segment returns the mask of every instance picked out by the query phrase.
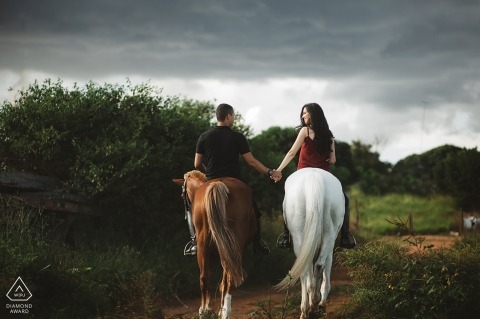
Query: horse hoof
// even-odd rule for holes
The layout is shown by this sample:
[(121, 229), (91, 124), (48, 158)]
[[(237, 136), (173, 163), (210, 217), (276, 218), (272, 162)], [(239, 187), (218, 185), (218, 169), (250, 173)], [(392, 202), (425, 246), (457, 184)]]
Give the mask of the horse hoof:
[(326, 308), (320, 305), (318, 309), (309, 311), (307, 317), (309, 319), (315, 319), (324, 318), (326, 315)]

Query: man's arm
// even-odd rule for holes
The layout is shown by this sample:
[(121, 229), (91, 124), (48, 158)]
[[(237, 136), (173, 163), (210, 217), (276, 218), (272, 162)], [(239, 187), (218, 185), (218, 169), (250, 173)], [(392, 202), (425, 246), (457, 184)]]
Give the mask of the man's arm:
[[(270, 169), (268, 168), (255, 158), (251, 152), (248, 152), (242, 155), (247, 164), (259, 172), (263, 174), (267, 174), (268, 176)], [(282, 176), (280, 172), (273, 170), (272, 171), (270, 177), (272, 177), (275, 179), (280, 179)]]
[(194, 166), (196, 169), (204, 173), (206, 172), (206, 169), (203, 163), (203, 154), (195, 153)]

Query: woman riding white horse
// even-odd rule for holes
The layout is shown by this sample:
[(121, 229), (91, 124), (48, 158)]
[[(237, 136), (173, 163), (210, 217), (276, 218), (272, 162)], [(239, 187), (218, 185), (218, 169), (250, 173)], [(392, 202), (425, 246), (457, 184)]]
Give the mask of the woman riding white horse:
[(327, 171), (316, 168), (304, 168), (297, 171), (288, 177), (285, 184), (285, 196), (283, 204), (284, 218), (292, 237), (294, 251), (297, 258), (288, 275), (275, 288), (284, 289), (294, 284), (299, 278), (301, 282), (302, 299), (301, 304), (301, 318), (317, 318), (320, 313), (320, 307), (325, 308), (328, 294), (330, 290), (330, 277), (335, 241), (342, 224), (345, 208), (342, 187), (337, 178)]
[[(277, 171), (281, 172), (295, 156), (300, 149), (300, 153), (297, 169), (309, 167), (319, 168), (328, 171), (330, 164), (334, 164), (336, 160), (334, 138), (322, 109), (317, 103), (310, 103), (303, 106), (300, 115), (301, 124), (299, 130), (296, 140), (291, 148), (285, 156)], [(356, 244), (355, 238), (349, 233), (349, 200), (344, 192), (345, 204), (345, 215), (341, 230), (340, 246), (344, 248), (354, 248)], [(290, 248), (291, 246), (289, 231), (285, 224), (285, 231), (277, 243), (280, 248)]]

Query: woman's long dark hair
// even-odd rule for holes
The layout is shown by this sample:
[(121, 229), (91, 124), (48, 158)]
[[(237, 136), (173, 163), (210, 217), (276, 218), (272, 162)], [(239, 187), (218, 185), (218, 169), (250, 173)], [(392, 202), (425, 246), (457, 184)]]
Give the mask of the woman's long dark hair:
[(329, 156), (332, 149), (331, 147), (333, 135), (329, 128), (329, 126), (323, 111), (319, 104), (315, 103), (308, 103), (303, 106), (300, 115), (301, 125), (297, 128), (301, 128), (307, 126), (303, 118), (304, 108), (310, 115), (310, 127), (315, 133), (314, 142), (319, 153), (324, 155)]

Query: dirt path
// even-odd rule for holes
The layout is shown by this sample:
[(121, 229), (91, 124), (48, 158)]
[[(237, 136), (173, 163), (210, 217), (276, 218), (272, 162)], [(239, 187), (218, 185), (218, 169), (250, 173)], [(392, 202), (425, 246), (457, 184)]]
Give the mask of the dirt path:
[[(286, 292), (279, 293), (272, 290), (271, 287), (248, 287), (246, 288), (240, 288), (235, 291), (232, 298), (232, 318), (256, 318), (248, 316), (253, 312), (260, 310), (259, 302), (270, 300), (269, 306), (273, 309), (282, 307), (285, 301)], [(335, 318), (339, 310), (349, 299), (347, 292), (348, 288), (351, 284), (345, 269), (336, 266), (332, 270), (331, 282), (332, 288), (328, 301), (327, 310), (328, 318)], [(184, 306), (177, 302), (169, 305), (165, 305), (162, 310), (166, 319), (181, 319), (192, 318), (198, 314), (198, 308), (200, 304), (199, 298), (188, 300), (182, 300)], [(213, 300), (212, 307), (215, 310), (219, 305), (218, 297)], [(286, 318), (298, 318), (298, 314), (296, 314)]]
[[(249, 316), (252, 312), (261, 310), (257, 303), (270, 299), (270, 305), (271, 309), (282, 307), (285, 301), (286, 292), (279, 293), (271, 290), (271, 287), (247, 287), (237, 289), (234, 293), (232, 299), (232, 318), (255, 318)], [(350, 300), (350, 294), (351, 282), (345, 269), (337, 265), (332, 268), (331, 279), (331, 283), (332, 289), (329, 296), (327, 306), (327, 318), (332, 319), (337, 318), (345, 304)], [(189, 300), (182, 300), (184, 305), (178, 302), (163, 306), (162, 311), (166, 319), (184, 319), (196, 317), (200, 303), (199, 298)], [(456, 236), (420, 236), (425, 238), (423, 245), (426, 246), (433, 245), (433, 249), (443, 248), (441, 247), (450, 248), (460, 238)], [(213, 299), (212, 308), (217, 309), (219, 305), (218, 297)], [(299, 312), (292, 315), (285, 318), (299, 318)], [(399, 239), (387, 238), (390, 240), (397, 240)]]

